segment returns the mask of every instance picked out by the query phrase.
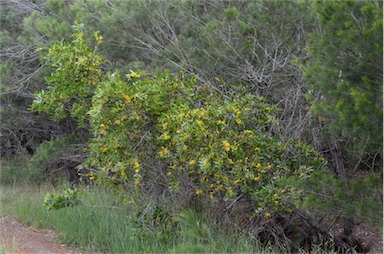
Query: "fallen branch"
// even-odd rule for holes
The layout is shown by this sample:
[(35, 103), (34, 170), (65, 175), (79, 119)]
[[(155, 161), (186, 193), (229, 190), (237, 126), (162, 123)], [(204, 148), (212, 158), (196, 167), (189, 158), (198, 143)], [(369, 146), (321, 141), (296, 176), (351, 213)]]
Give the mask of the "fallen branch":
[(341, 252), (344, 253), (351, 253), (353, 252), (353, 248), (339, 237), (332, 234), (315, 220), (309, 216), (300, 211), (296, 209), (295, 214), (299, 216), (307, 225), (315, 230), (323, 237), (327, 240), (334, 242), (335, 247)]

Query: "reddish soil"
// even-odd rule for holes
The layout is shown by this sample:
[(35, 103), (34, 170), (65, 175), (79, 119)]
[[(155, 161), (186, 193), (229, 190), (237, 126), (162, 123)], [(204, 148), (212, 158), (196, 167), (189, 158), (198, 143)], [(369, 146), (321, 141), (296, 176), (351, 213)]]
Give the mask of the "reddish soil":
[[(0, 252), (3, 253), (38, 254), (49, 254), (56, 253), (54, 254), (73, 253), (83, 253), (79, 251), (59, 243), (56, 239), (56, 235), (52, 230), (48, 230), (38, 229), (20, 223), (8, 217), (0, 217)], [(5, 252), (5, 247), (7, 249)]]

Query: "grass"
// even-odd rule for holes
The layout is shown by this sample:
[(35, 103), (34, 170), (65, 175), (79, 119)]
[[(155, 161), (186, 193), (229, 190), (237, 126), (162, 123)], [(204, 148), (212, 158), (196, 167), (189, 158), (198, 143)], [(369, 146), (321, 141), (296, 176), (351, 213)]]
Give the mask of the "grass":
[(0, 246), (0, 254), (4, 254), (15, 253), (16, 251), (15, 239), (13, 237), (11, 245), (11, 250), (9, 250), (7, 246), (9, 245), (7, 241), (2, 242)]
[[(48, 193), (61, 193), (69, 187), (68, 183), (62, 183), (55, 187), (48, 184), (37, 185), (30, 182), (21, 169), (15, 170), (15, 165), (8, 167), (0, 167), (0, 216), (7, 216), (12, 217), (22, 222), (41, 228), (53, 229), (61, 242), (83, 250), (87, 253), (241, 253), (282, 253), (281, 249), (273, 245), (261, 246), (258, 240), (250, 235), (240, 234), (234, 230), (218, 223), (217, 215), (199, 208), (200, 213), (187, 207), (174, 209), (181, 202), (170, 197), (154, 201), (148, 196), (125, 192), (118, 202), (114, 193), (95, 187), (81, 188), (81, 205), (48, 211), (43, 204), (44, 196)], [(323, 253), (322, 246), (313, 245), (310, 253)], [(0, 253), (9, 253), (6, 249), (6, 243), (0, 243)]]
[(1, 186), (0, 200), (2, 205), (0, 209), (0, 216), (12, 216), (22, 222), (42, 228), (47, 228), (55, 230), (61, 242), (83, 249), (87, 252), (128, 253), (249, 253), (268, 253), (277, 251), (273, 247), (261, 248), (256, 240), (249, 237), (223, 233), (217, 230), (209, 222), (208, 218), (189, 209), (176, 218), (169, 216), (155, 216), (154, 209), (147, 213), (143, 212), (138, 215), (133, 204), (119, 207), (113, 203), (112, 193), (95, 188), (83, 190), (82, 203), (75, 207), (64, 208), (54, 211), (47, 211), (43, 205), (44, 195), (48, 192), (58, 192), (68, 186), (63, 185), (55, 188), (49, 185), (39, 186), (28, 184), (12, 184)]

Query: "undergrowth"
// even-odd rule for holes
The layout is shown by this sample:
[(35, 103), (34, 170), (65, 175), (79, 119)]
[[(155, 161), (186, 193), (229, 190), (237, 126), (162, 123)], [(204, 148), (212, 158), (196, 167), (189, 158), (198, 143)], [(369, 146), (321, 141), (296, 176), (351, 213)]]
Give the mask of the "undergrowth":
[[(254, 232), (264, 226), (258, 226), (254, 231), (236, 230), (233, 226), (239, 223), (230, 220), (235, 216), (223, 218), (215, 207), (210, 207), (196, 197), (188, 200), (188, 193), (183, 196), (175, 196), (170, 194), (153, 196), (133, 189), (117, 192), (90, 185), (86, 186), (72, 186), (64, 181), (56, 185), (27, 182), (22, 169), (23, 165), (3, 163), (0, 172), (0, 216), (8, 216), (37, 227), (53, 229), (61, 242), (71, 245), (91, 253), (239, 253), (279, 253), (284, 252), (284, 243), (279, 243), (271, 239), (272, 243), (268, 244), (264, 241), (262, 245)], [(59, 206), (64, 208), (48, 210), (44, 203), (44, 197), (59, 197), (72, 189), (78, 189), (76, 206)], [(324, 253), (323, 246), (312, 243), (310, 253)], [(333, 250), (332, 243), (325, 243), (330, 246), (329, 250)], [(297, 248), (302, 253), (306, 252)]]
[[(0, 206), (0, 216), (8, 216), (13, 217), (25, 223), (41, 228), (49, 228), (55, 230), (61, 242), (78, 247), (86, 251), (93, 252), (116, 253), (235, 253), (243, 252), (250, 253), (268, 253), (278, 251), (272, 246), (261, 247), (258, 241), (250, 236), (237, 234), (233, 231), (222, 232), (217, 226), (212, 224), (207, 213), (197, 212), (192, 209), (187, 209), (174, 217), (167, 214), (154, 205), (148, 206), (139, 215), (135, 211), (134, 204), (122, 206), (114, 205), (113, 193), (96, 188), (83, 189), (81, 197), (82, 203), (75, 207), (68, 207), (52, 211), (45, 209), (43, 203), (44, 195), (48, 192), (57, 193), (66, 189), (67, 185), (63, 184), (55, 188), (51, 186), (17, 185), (2, 185), (0, 198), (1, 204), (8, 204)], [(169, 226), (167, 230), (167, 220)]]

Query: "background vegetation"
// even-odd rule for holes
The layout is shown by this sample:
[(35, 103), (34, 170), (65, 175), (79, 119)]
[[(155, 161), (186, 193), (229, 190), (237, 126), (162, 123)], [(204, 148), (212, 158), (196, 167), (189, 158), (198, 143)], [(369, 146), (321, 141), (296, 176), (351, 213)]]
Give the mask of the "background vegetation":
[[(125, 236), (138, 234), (136, 249), (130, 249), (126, 246), (111, 246), (101, 249), (103, 239), (83, 239), (81, 245), (96, 251), (121, 252), (181, 251), (187, 235), (193, 235), (198, 247), (213, 246), (211, 251), (233, 252), (254, 250), (259, 245), (272, 243), (282, 250), (293, 252), (301, 248), (309, 250), (324, 240), (334, 241), (337, 249), (345, 251), (350, 247), (366, 248), (354, 236), (356, 223), (375, 224), (382, 221), (382, 81), (383, 77), (382, 60), (382, 1), (145, 1), (62, 1), (50, 0), (36, 1), (2, 0), (1, 5), (0, 78), (1, 100), (1, 183), (9, 185), (25, 181), (40, 186), (51, 184), (62, 187), (62, 181), (69, 181), (85, 194), (80, 205), (43, 213), (48, 216), (76, 216), (81, 225), (112, 225)], [(154, 245), (144, 243), (146, 234), (166, 235)], [(236, 244), (224, 245), (233, 234), (240, 234), (245, 247)], [(334, 224), (343, 228), (342, 234), (333, 237), (329, 229)], [(74, 193), (70, 191), (65, 194), (50, 194), (51, 205), (69, 193)], [(103, 209), (83, 204), (97, 201)], [(57, 229), (55, 220), (41, 222)], [(96, 232), (109, 231), (101, 226)], [(66, 241), (80, 244), (75, 239)]]

